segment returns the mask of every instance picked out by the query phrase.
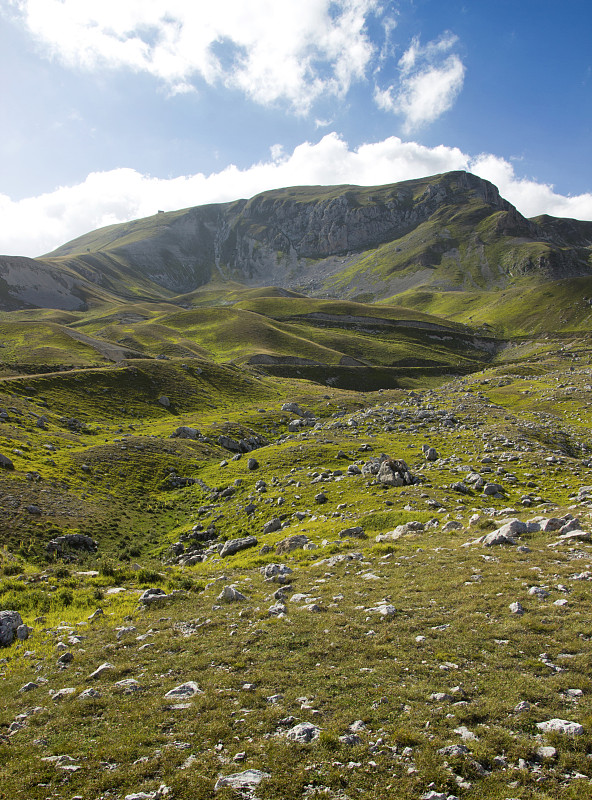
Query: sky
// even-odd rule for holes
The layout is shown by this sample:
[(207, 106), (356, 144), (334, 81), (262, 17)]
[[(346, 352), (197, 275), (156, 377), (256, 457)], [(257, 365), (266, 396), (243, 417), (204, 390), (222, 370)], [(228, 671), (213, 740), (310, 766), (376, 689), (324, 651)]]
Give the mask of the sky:
[(526, 217), (546, 213), (592, 221), (592, 3), (585, 0), (191, 0), (0, 0), (0, 254), (37, 256), (98, 227), (189, 206), (247, 198), (267, 189), (306, 184), (386, 184), (463, 168), (491, 181)]

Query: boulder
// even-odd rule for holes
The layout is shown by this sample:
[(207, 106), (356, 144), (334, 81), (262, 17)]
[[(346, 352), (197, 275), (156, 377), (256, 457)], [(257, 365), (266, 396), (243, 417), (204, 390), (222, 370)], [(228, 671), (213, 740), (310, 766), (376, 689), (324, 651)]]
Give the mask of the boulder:
[(227, 450), (238, 453), (242, 452), (241, 447), (239, 442), (229, 437), (224, 435), (220, 435), (217, 439), (217, 444)]
[(393, 459), (387, 459), (381, 463), (377, 475), (378, 481), (386, 485), (398, 487), (406, 485), (412, 485), (413, 479), (405, 462), (401, 460)]
[(422, 451), (426, 460), (431, 462), (438, 461), (439, 455), (435, 448), (427, 445), (422, 445)]
[(581, 724), (571, 721), (554, 718), (543, 722), (537, 723), (536, 727), (544, 733), (550, 733), (554, 732), (574, 736), (582, 735), (584, 733), (584, 729)]
[(242, 550), (256, 546), (259, 543), (255, 536), (249, 536), (247, 537), (231, 540), (225, 542), (220, 552), (220, 556), (223, 558), (234, 554)]
[(168, 596), (165, 591), (158, 587), (153, 587), (145, 590), (139, 599), (139, 602), (148, 605), (164, 599)]
[(276, 553), (279, 555), (285, 554), (297, 549), (303, 548), (310, 543), (307, 536), (303, 534), (290, 536), (279, 542), (276, 548)]
[(12, 470), (14, 469), (14, 465), (12, 461), (6, 456), (2, 454), (0, 454), (0, 468), (9, 469), (7, 470)]
[(170, 438), (175, 438), (190, 439), (194, 440), (198, 438), (200, 434), (199, 430), (191, 427), (185, 426), (179, 426), (170, 436)]
[(274, 518), (265, 523), (263, 530), (263, 534), (267, 534), (272, 533), (281, 529), (282, 525), (280, 518)]
[(214, 792), (224, 788), (229, 788), (237, 791), (244, 790), (248, 793), (264, 779), (262, 778), (270, 777), (270, 774), (256, 769), (250, 769), (243, 772), (234, 774), (224, 777), (223, 776), (218, 779), (214, 787)]
[(9, 610), (0, 611), (0, 646), (9, 646), (17, 636), (17, 631), (23, 624), (22, 618), (17, 611)]
[(233, 602), (246, 601), (249, 599), (232, 585), (228, 585), (223, 588), (222, 592), (218, 595), (217, 599), (218, 601)]
[(65, 551), (70, 550), (76, 550), (93, 553), (97, 551), (99, 545), (92, 538), (83, 534), (68, 534), (56, 537), (47, 543), (45, 549), (48, 554), (54, 554), (58, 557), (63, 556)]
[(361, 526), (356, 526), (341, 530), (338, 534), (340, 538), (352, 537), (353, 538), (364, 539), (368, 538), (364, 530)]
[(309, 722), (304, 722), (298, 724), (286, 732), (286, 738), (292, 741), (302, 743), (308, 743), (317, 739), (320, 734), (320, 729), (316, 726)]

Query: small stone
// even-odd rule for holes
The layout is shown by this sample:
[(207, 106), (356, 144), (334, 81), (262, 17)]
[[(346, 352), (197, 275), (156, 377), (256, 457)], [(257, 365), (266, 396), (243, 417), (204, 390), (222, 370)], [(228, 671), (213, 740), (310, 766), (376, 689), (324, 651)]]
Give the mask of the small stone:
[(220, 777), (217, 781), (214, 787), (214, 792), (224, 788), (230, 788), (236, 790), (251, 790), (260, 784), (263, 779), (270, 776), (270, 774), (259, 770), (250, 769), (240, 773), (236, 773), (225, 777)]
[(574, 736), (583, 735), (584, 729), (581, 724), (571, 721), (554, 718), (543, 722), (537, 723), (537, 728), (544, 733), (556, 732), (562, 734)]
[(197, 694), (201, 694), (203, 693), (198, 684), (192, 681), (189, 681), (174, 688), (164, 695), (167, 698), (180, 698), (191, 697)]
[(103, 676), (107, 672), (115, 668), (114, 665), (108, 662), (105, 662), (98, 667), (87, 677), (87, 680), (95, 680)]
[(223, 588), (222, 592), (218, 595), (217, 600), (221, 601), (232, 602), (246, 601), (249, 599), (232, 585), (228, 585)]
[(524, 609), (520, 602), (516, 601), (512, 603), (511, 603), (509, 607), (511, 613), (520, 616), (524, 614)]
[(308, 722), (304, 722), (295, 726), (286, 732), (286, 738), (292, 741), (303, 743), (308, 743), (318, 738), (320, 734), (320, 728)]

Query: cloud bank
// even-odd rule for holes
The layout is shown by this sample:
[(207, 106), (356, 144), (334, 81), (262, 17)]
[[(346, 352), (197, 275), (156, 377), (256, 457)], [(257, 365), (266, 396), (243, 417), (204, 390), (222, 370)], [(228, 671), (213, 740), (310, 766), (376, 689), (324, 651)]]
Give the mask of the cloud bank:
[(93, 229), (154, 214), (159, 210), (173, 210), (201, 204), (247, 198), (268, 189), (297, 185), (341, 184), (376, 185), (417, 178), (457, 169), (468, 170), (495, 183), (503, 196), (511, 202), (527, 217), (543, 213), (592, 220), (592, 193), (569, 197), (557, 194), (552, 186), (517, 176), (509, 161), (491, 154), (483, 154), (472, 157), (459, 149), (441, 145), (431, 148), (394, 137), (350, 149), (346, 141), (335, 133), (330, 133), (316, 143), (305, 142), (286, 155), (280, 146), (272, 147), (269, 159), (244, 169), (231, 165), (220, 171), (207, 175), (200, 173), (168, 179), (150, 177), (128, 168), (92, 173), (80, 184), (61, 187), (49, 193), (16, 201), (5, 195), (0, 195), (0, 254), (37, 256)]
[(344, 97), (353, 82), (362, 78), (376, 50), (365, 29), (368, 17), (378, 8), (378, 0), (219, 0), (211, 3), (179, 0), (13, 0), (13, 7), (45, 53), (71, 67), (88, 69), (125, 68), (149, 74), (165, 83), (173, 93), (193, 91), (201, 82), (240, 90), (257, 103), (268, 104), (283, 100), (298, 113), (306, 113), (320, 96)]
[[(343, 100), (355, 83), (366, 83), (379, 109), (401, 116), (406, 132), (432, 122), (451, 107), (462, 87), (465, 69), (458, 55), (452, 53), (458, 38), (449, 32), (423, 46), (415, 39), (395, 64), (396, 49), (404, 45), (393, 42), (397, 19), (392, 3), (377, 0), (218, 0), (211, 3), (177, 0), (0, 0), (0, 4), (10, 4), (16, 19), (37, 42), (41, 53), (71, 68), (96, 71), (127, 69), (148, 74), (162, 82), (172, 94), (201, 90), (202, 85), (239, 91), (256, 103), (267, 106), (279, 103), (301, 116), (309, 114), (317, 101)], [(372, 21), (372, 39), (368, 29)]]

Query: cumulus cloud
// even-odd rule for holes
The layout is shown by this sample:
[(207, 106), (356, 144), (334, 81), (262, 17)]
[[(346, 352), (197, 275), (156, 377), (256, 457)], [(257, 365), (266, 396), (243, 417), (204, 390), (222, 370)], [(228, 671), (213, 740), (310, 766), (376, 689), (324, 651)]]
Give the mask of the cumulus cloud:
[(376, 87), (374, 96), (376, 104), (383, 110), (401, 114), (404, 118), (404, 127), (407, 132), (414, 130), (434, 121), (451, 108), (463, 85), (465, 68), (459, 56), (449, 51), (457, 44), (458, 38), (449, 32), (423, 46), (416, 37), (398, 61), (399, 81), (383, 89)]
[(70, 66), (88, 69), (111, 67), (146, 72), (163, 81), (173, 93), (193, 90), (200, 79), (210, 85), (222, 85), (240, 90), (256, 102), (266, 105), (283, 99), (298, 113), (306, 113), (320, 96), (344, 96), (352, 83), (364, 77), (375, 50), (366, 30), (367, 19), (378, 9), (378, 0), (222, 0), (210, 3), (181, 0), (15, 0), (9, 0), (28, 29), (46, 53)]
[(546, 213), (592, 220), (592, 193), (569, 197), (555, 193), (552, 186), (517, 177), (510, 162), (486, 153), (473, 158), (458, 149), (441, 145), (433, 148), (392, 137), (352, 149), (337, 133), (330, 133), (316, 143), (304, 142), (288, 153), (275, 146), (268, 159), (242, 170), (232, 165), (208, 176), (201, 173), (169, 179), (150, 177), (131, 169), (120, 169), (90, 174), (82, 183), (58, 188), (52, 192), (16, 201), (0, 194), (0, 253), (35, 256), (53, 249), (69, 240), (99, 227), (151, 215), (160, 210), (172, 210), (201, 204), (247, 198), (267, 189), (298, 185), (344, 184), (375, 185), (411, 179), (458, 169), (469, 170), (495, 183), (503, 195), (527, 216)]
[(512, 164), (508, 161), (490, 154), (481, 154), (470, 161), (470, 171), (492, 182), (499, 188), (501, 195), (515, 205), (521, 213), (528, 217), (537, 216), (541, 214), (585, 220), (592, 220), (592, 192), (573, 196), (562, 195), (555, 192), (552, 185), (540, 183), (533, 179), (517, 177)]

